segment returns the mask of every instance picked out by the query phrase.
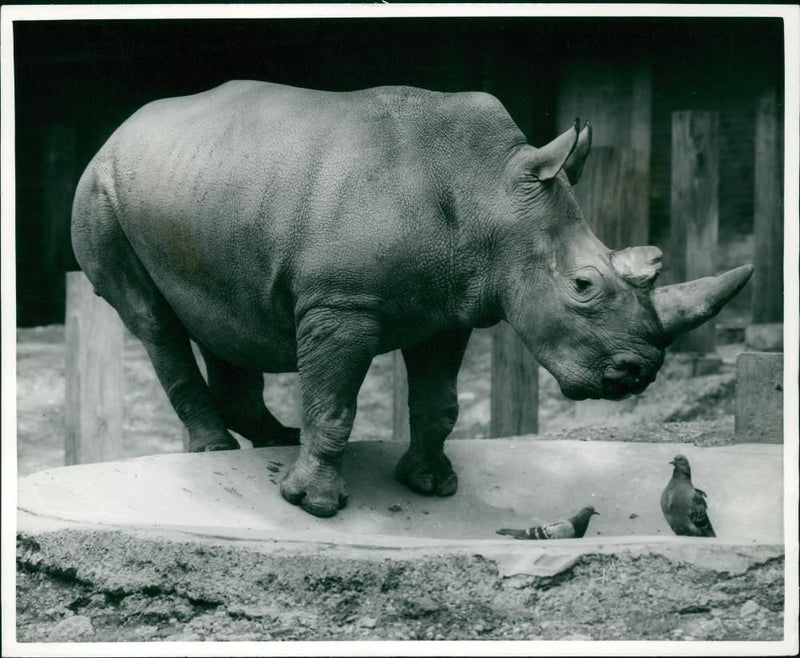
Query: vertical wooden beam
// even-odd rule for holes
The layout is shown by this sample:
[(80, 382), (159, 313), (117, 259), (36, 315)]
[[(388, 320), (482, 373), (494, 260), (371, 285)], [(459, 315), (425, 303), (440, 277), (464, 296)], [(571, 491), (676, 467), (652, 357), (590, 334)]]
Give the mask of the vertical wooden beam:
[(783, 131), (781, 118), (778, 111), (775, 89), (762, 93), (757, 102), (755, 145), (754, 233), (755, 253), (755, 267), (752, 283), (753, 323), (779, 323), (783, 321)]
[[(574, 60), (565, 67), (559, 87), (557, 117), (558, 131), (564, 130), (578, 117), (589, 120), (593, 127), (593, 145), (581, 181), (574, 187), (579, 204), (594, 230), (592, 215), (601, 210), (602, 217), (596, 224), (604, 226), (612, 213), (617, 217), (613, 220), (614, 230), (597, 235), (605, 244), (614, 249), (647, 244), (649, 239), (649, 200), (652, 106), (652, 79), (650, 65), (642, 61), (598, 60)], [(609, 188), (608, 179), (619, 181), (619, 188)], [(587, 190), (593, 185), (597, 186), (595, 191)], [(605, 146), (617, 151), (604, 151)], [(593, 182), (586, 179), (597, 176)]]
[(82, 272), (71, 272), (66, 274), (66, 325), (65, 329), (66, 359), (65, 463), (69, 465), (113, 460), (122, 457), (122, 431), (123, 409), (122, 391), (123, 353), (123, 325), (115, 310), (101, 298), (95, 295), (92, 285)]
[(652, 84), (650, 66), (647, 62), (615, 59), (572, 60), (566, 65), (560, 77), (557, 114), (557, 130), (562, 131), (569, 127), (576, 117), (589, 120), (593, 126), (593, 141), (594, 145), (632, 148), (642, 153), (648, 164), (651, 147)]
[(491, 378), (491, 408), (490, 437), (512, 436), (538, 432), (538, 363), (519, 339), (512, 327), (505, 322), (500, 322), (493, 330)]
[(579, 182), (575, 188), (575, 195), (585, 218), (594, 233), (605, 244), (614, 250), (622, 246), (614, 244), (617, 239), (617, 225), (619, 220), (620, 190), (620, 160), (619, 151), (616, 147), (600, 146), (592, 149)]
[(410, 440), (410, 433), (408, 399), (408, 392), (407, 373), (401, 350), (395, 350), (393, 353), (393, 432), (392, 436), (393, 440), (407, 442)]
[(642, 154), (633, 148), (616, 148), (609, 146), (600, 146), (592, 150), (580, 181), (575, 188), (575, 195), (587, 222), (601, 242), (613, 250), (647, 243), (648, 231), (647, 205), (642, 189), (647, 189), (647, 181), (641, 167)]
[(586, 219), (596, 236), (607, 246), (613, 249), (620, 249), (631, 246), (646, 244), (648, 236), (648, 215), (646, 199), (647, 181), (641, 167), (642, 154), (633, 148), (600, 147), (592, 149), (580, 181), (575, 188), (576, 197)]
[[(698, 112), (685, 111), (672, 113), (670, 243), (667, 256), (672, 281), (690, 280), (716, 274), (718, 230), (719, 144), (719, 115), (715, 112)], [(701, 352), (714, 352), (715, 323), (711, 321), (678, 339), (675, 344), (676, 351)]]
[[(501, 322), (493, 328), (491, 370), (490, 438), (511, 436), (538, 432), (538, 363), (522, 343), (512, 328), (506, 322)], [(506, 58), (495, 51), (485, 50), (481, 64), (481, 88), (499, 98), (524, 134), (530, 138), (532, 130), (533, 102), (535, 97), (529, 86), (530, 82), (521, 67), (508, 67)]]

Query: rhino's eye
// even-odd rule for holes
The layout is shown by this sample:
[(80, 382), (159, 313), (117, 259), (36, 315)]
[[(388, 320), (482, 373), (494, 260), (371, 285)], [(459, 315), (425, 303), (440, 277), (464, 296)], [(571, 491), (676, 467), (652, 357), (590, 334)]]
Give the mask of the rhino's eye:
[(584, 304), (592, 301), (602, 293), (602, 276), (593, 267), (585, 267), (579, 271), (571, 273), (568, 279), (568, 293), (573, 299), (581, 304)]
[(591, 281), (587, 278), (583, 277), (576, 277), (574, 280), (574, 284), (576, 292), (583, 294), (587, 293), (593, 285)]

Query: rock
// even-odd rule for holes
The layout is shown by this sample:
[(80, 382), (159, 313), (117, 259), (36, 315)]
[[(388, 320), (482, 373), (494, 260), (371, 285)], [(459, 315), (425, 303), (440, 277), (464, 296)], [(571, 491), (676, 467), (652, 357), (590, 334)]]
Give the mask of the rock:
[(267, 633), (249, 632), (245, 633), (237, 633), (221, 636), (219, 639), (223, 641), (240, 642), (252, 642), (270, 640), (271, 636)]
[(144, 625), (136, 628), (131, 632), (130, 639), (138, 641), (144, 641), (152, 639), (158, 632), (158, 626), (152, 625)]
[(367, 616), (362, 618), (359, 623), (359, 627), (370, 629), (374, 628), (377, 624), (377, 620), (375, 618)]
[(233, 616), (242, 616), (249, 619), (255, 619), (269, 616), (275, 614), (275, 607), (268, 605), (243, 605), (239, 606), (235, 606), (228, 609), (228, 613)]
[(200, 641), (201, 637), (198, 633), (190, 632), (180, 632), (168, 636), (164, 638), (164, 641), (185, 642), (189, 642)]
[(94, 629), (90, 618), (82, 615), (75, 615), (64, 619), (56, 624), (51, 631), (50, 636), (50, 641), (74, 641), (82, 637), (94, 634)]
[(563, 640), (568, 641), (591, 641), (594, 639), (586, 634), (575, 633), (570, 635), (563, 638)]
[(407, 599), (408, 614), (413, 617), (419, 617), (429, 615), (444, 609), (444, 606), (428, 595), (423, 595), (413, 599)]
[(753, 600), (749, 600), (743, 604), (740, 610), (740, 616), (749, 616), (757, 612), (760, 608), (759, 604)]

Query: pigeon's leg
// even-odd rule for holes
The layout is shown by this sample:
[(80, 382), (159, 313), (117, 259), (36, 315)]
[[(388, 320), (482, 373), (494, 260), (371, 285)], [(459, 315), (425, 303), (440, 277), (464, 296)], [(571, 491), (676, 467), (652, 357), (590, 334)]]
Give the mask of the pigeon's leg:
[(221, 359), (201, 346), (201, 351), (208, 370), (208, 384), (215, 404), (228, 428), (240, 434), (252, 442), (254, 447), (260, 447), (278, 445), (295, 445), (299, 443), (299, 429), (285, 426), (272, 415), (265, 405), (263, 397), (264, 380), (261, 372), (237, 367)]
[(297, 355), (302, 403), (301, 449), (297, 460), (281, 483), (281, 493), (286, 500), (317, 516), (329, 517), (345, 506), (347, 499), (346, 485), (340, 473), (342, 459), (355, 417), (358, 392), (373, 357), (378, 352), (381, 329), (376, 319), (364, 313), (323, 308), (307, 311), (297, 325)]
[(444, 454), (443, 444), (455, 425), (458, 413), (457, 376), (471, 332), (469, 329), (452, 329), (435, 335), (414, 347), (402, 350), (408, 374), (408, 397), (410, 428), (410, 446), (397, 465), (395, 472), (396, 477), (411, 489), (424, 494), (451, 495), (455, 493), (458, 480), (450, 461)]

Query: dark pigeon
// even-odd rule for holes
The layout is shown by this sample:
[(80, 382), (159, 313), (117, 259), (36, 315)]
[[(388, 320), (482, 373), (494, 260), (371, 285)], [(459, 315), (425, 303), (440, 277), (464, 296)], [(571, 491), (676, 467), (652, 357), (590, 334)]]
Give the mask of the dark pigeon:
[(556, 521), (526, 529), (512, 529), (504, 528), (497, 530), (497, 534), (511, 536), (517, 539), (529, 539), (536, 540), (578, 538), (583, 537), (586, 531), (592, 515), (599, 515), (591, 505), (583, 508), (575, 515), (565, 520)]
[(707, 513), (706, 495), (704, 491), (694, 487), (691, 480), (691, 471), (688, 459), (682, 455), (676, 455), (670, 463), (674, 466), (672, 477), (662, 493), (661, 500), (662, 511), (669, 525), (676, 535), (706, 537), (716, 537), (715, 533)]

